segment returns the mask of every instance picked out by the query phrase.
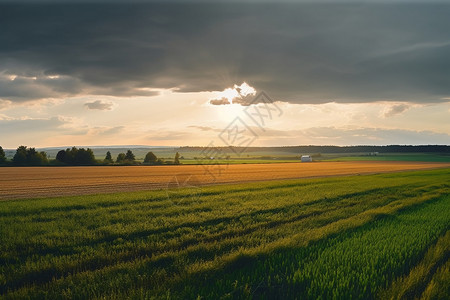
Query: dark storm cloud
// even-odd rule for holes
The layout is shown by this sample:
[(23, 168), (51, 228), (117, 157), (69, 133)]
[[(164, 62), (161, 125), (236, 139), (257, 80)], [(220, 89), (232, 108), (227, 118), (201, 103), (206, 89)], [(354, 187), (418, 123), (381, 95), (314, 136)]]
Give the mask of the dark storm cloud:
[(20, 71), (15, 74), (0, 73), (0, 98), (12, 100), (17, 102), (45, 98), (57, 98), (79, 94), (82, 91), (83, 85), (77, 78), (70, 78), (66, 76), (57, 78), (51, 78), (43, 74), (25, 75), (16, 75), (20, 73)]
[[(170, 4), (155, 3), (127, 5), (88, 4), (54, 5), (22, 5), (4, 4), (0, 8), (0, 99), (20, 101), (50, 97), (63, 97), (81, 94), (100, 94), (122, 96), (155, 96), (154, 88), (170, 88), (183, 92), (222, 90), (244, 81), (259, 90), (264, 90), (274, 99), (293, 103), (360, 102), (383, 100), (422, 102), (438, 102), (450, 95), (450, 37), (447, 32), (450, 27), (450, 4), (343, 4), (339, 5), (287, 4)], [(11, 74), (17, 76), (15, 80), (10, 79)]]

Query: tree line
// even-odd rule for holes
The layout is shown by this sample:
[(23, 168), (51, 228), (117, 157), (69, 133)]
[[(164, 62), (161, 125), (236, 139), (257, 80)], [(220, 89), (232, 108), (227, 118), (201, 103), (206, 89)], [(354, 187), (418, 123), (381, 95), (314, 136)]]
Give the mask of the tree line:
[(173, 161), (165, 161), (161, 158), (159, 158), (152, 152), (148, 152), (145, 157), (143, 163), (137, 160), (133, 152), (129, 150), (125, 153), (119, 153), (115, 159), (113, 159), (111, 152), (107, 151), (105, 158), (102, 160), (97, 160), (92, 149), (88, 148), (87, 149), (74, 147), (61, 150), (57, 153), (56, 158), (52, 160), (49, 159), (46, 152), (42, 151), (38, 152), (35, 148), (24, 146), (19, 146), (16, 150), (14, 157), (9, 161), (6, 156), (5, 152), (0, 145), (0, 165), (29, 166), (62, 165), (78, 166), (99, 165), (165, 165), (177, 165), (181, 164), (180, 160), (180, 156), (178, 152), (176, 154)]
[[(42, 151), (40, 152), (36, 151), (36, 149), (31, 147), (29, 148), (26, 146), (21, 146), (17, 148), (17, 149), (12, 161), (13, 165), (23, 166), (27, 165), (32, 166), (47, 165), (49, 161), (46, 153)], [(2, 147), (0, 145), (0, 164), (6, 164), (8, 161), (6, 157), (5, 153)]]

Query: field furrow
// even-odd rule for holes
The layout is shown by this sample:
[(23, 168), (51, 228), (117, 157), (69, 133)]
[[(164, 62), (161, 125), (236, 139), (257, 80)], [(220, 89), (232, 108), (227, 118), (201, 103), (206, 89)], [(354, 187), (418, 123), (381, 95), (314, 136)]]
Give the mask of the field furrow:
[(300, 163), (220, 165), (142, 166), (48, 167), (22, 167), (0, 168), (0, 200), (78, 195), (165, 189), (169, 187), (174, 187), (174, 180), (189, 177), (196, 179), (188, 184), (195, 186), (201, 186), (214, 184), (235, 183), (256, 181), (349, 175), (391, 172), (449, 167), (450, 163), (395, 162), (367, 162), (338, 162)]

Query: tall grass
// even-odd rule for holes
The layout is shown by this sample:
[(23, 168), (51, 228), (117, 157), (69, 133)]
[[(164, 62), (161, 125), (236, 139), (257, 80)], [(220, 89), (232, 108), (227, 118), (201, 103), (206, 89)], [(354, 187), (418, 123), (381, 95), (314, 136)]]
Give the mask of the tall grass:
[[(352, 295), (372, 296), (399, 276), (406, 275), (427, 249), (449, 226), (449, 216), (439, 214), (448, 209), (448, 181), (450, 169), (377, 175), (214, 186), (203, 188), (199, 198), (191, 198), (188, 190), (167, 197), (166, 191), (160, 191), (0, 202), (0, 293), (7, 298), (135, 298), (165, 297), (174, 298), (219, 297), (258, 298), (270, 295), (292, 296), (302, 291), (308, 296), (340, 296), (350, 282), (358, 282), (357, 288), (352, 289)], [(393, 233), (395, 256), (386, 255), (375, 261), (368, 259), (389, 246), (387, 235)], [(354, 275), (357, 280), (339, 279), (353, 268), (361, 269), (362, 275)], [(419, 218), (424, 226), (415, 226), (409, 218)], [(400, 239), (404, 231), (410, 234), (405, 241)], [(429, 220), (435, 214), (439, 216), (434, 223)], [(347, 258), (333, 262), (333, 257)], [(420, 243), (413, 239), (416, 232)], [(371, 242), (378, 246), (371, 249)], [(380, 273), (379, 268), (388, 268)]]
[(450, 256), (450, 231), (447, 231), (446, 234), (439, 239), (436, 244), (429, 248), (420, 263), (413, 267), (408, 274), (395, 280), (389, 288), (380, 292), (380, 298), (387, 299), (407, 299), (424, 293), (425, 289), (431, 290), (430, 286), (433, 286), (440, 271), (445, 269), (444, 263), (450, 263), (448, 260)]

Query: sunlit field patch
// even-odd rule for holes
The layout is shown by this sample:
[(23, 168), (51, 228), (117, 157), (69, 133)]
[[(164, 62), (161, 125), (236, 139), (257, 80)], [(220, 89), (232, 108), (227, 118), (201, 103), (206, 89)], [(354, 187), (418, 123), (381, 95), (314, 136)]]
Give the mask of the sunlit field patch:
[(16, 167), (0, 168), (0, 200), (28, 198), (66, 196), (164, 189), (168, 187), (174, 176), (180, 176), (191, 175), (196, 177), (199, 184), (204, 185), (271, 180), (304, 178), (377, 173), (450, 167), (450, 163), (425, 162), (377, 161), (351, 161), (349, 162), (280, 163), (278, 164), (196, 165), (150, 166), (110, 166), (56, 167)]

